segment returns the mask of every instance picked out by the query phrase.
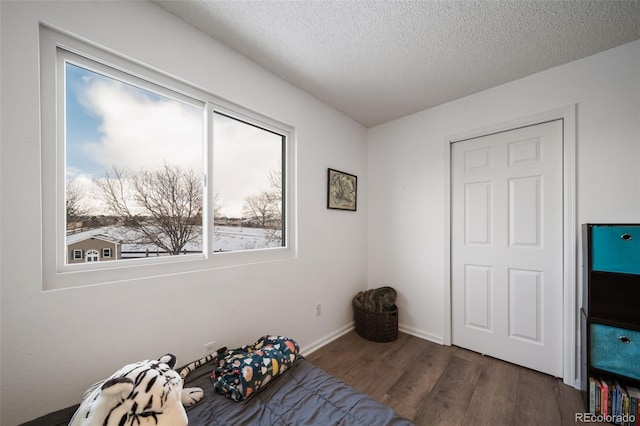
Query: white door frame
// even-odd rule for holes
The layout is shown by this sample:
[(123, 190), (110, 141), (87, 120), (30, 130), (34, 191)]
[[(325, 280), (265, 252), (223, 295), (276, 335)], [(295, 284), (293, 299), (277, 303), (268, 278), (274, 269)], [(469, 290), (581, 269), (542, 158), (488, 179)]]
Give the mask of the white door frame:
[(563, 383), (579, 389), (581, 384), (576, 380), (576, 371), (577, 335), (576, 325), (578, 320), (576, 275), (577, 271), (576, 206), (576, 170), (575, 166), (576, 154), (576, 104), (564, 107), (457, 134), (446, 137), (444, 143), (444, 198), (444, 216), (446, 233), (444, 248), (444, 312), (443, 343), (448, 346), (452, 344), (451, 246), (451, 144), (459, 141), (559, 119), (563, 119), (563, 305), (563, 324), (562, 328), (563, 338)]

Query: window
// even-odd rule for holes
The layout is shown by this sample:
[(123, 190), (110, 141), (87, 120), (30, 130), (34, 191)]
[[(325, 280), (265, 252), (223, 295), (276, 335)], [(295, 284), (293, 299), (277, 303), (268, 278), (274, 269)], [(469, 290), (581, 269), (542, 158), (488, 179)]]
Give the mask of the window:
[(202, 252), (202, 225), (204, 164), (203, 160), (204, 102), (195, 100), (59, 48), (58, 56), (65, 66), (59, 83), (65, 87), (64, 106), (64, 144), (66, 188), (66, 229), (79, 222), (85, 224), (83, 233), (88, 237), (98, 234), (122, 242), (122, 259), (148, 258), (147, 253), (153, 252), (163, 256)]
[[(43, 215), (43, 257), (52, 282), (46, 289), (162, 274), (289, 258), (294, 255), (293, 177), (289, 167), (294, 157), (292, 130), (285, 125), (222, 100), (184, 83), (57, 32), (41, 27), (41, 63), (43, 134), (43, 210), (59, 212), (55, 215)], [(95, 238), (114, 243), (118, 248), (115, 255), (110, 247), (74, 251), (68, 259), (69, 244)], [(112, 261), (91, 265), (101, 258)]]
[(283, 186), (282, 158), (285, 146), (285, 136), (217, 112), (214, 115), (214, 173), (213, 178), (214, 192), (214, 250), (218, 252), (279, 247), (284, 245)]

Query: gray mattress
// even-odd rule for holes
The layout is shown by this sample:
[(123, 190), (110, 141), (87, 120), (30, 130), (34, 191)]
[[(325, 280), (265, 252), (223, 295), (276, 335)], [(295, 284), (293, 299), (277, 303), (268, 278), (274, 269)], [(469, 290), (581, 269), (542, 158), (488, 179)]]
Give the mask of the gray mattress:
[[(187, 377), (185, 387), (200, 386), (205, 392), (205, 398), (198, 404), (187, 409), (190, 426), (283, 425), (323, 425), (366, 426), (388, 425), (397, 426), (413, 425), (410, 421), (401, 417), (394, 411), (322, 370), (301, 357), (295, 363), (291, 368), (279, 376), (261, 391), (245, 401), (235, 402), (215, 393), (209, 378), (212, 368), (211, 364), (198, 368)], [(67, 425), (75, 409), (70, 408), (45, 416), (24, 425), (37, 426)]]

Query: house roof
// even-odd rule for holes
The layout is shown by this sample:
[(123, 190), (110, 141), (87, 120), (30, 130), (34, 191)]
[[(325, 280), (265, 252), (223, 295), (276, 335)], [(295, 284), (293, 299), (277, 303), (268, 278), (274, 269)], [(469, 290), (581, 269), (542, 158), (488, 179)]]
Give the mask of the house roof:
[(151, 0), (155, 3), (284, 79), (366, 126), (372, 126), (459, 98), (627, 43), (640, 38), (640, 0), (605, 1), (491, 1), (374, 1), (333, 1), (329, 0), (301, 1), (194, 0), (188, 1)]
[(67, 245), (75, 244), (76, 243), (90, 239), (96, 239), (110, 243), (115, 244), (121, 244), (120, 241), (108, 235), (103, 234), (99, 233), (92, 233), (92, 231), (86, 231), (88, 232), (83, 232), (75, 234), (69, 235), (67, 237)]

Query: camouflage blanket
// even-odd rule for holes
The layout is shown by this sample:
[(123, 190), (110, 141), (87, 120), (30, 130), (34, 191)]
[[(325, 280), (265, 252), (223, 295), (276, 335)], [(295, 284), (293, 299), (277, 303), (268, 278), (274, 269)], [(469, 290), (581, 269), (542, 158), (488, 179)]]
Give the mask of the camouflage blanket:
[(359, 292), (353, 299), (353, 304), (358, 307), (367, 311), (376, 312), (393, 311), (395, 308), (395, 303), (397, 295), (396, 290), (391, 287), (386, 286), (374, 289)]

